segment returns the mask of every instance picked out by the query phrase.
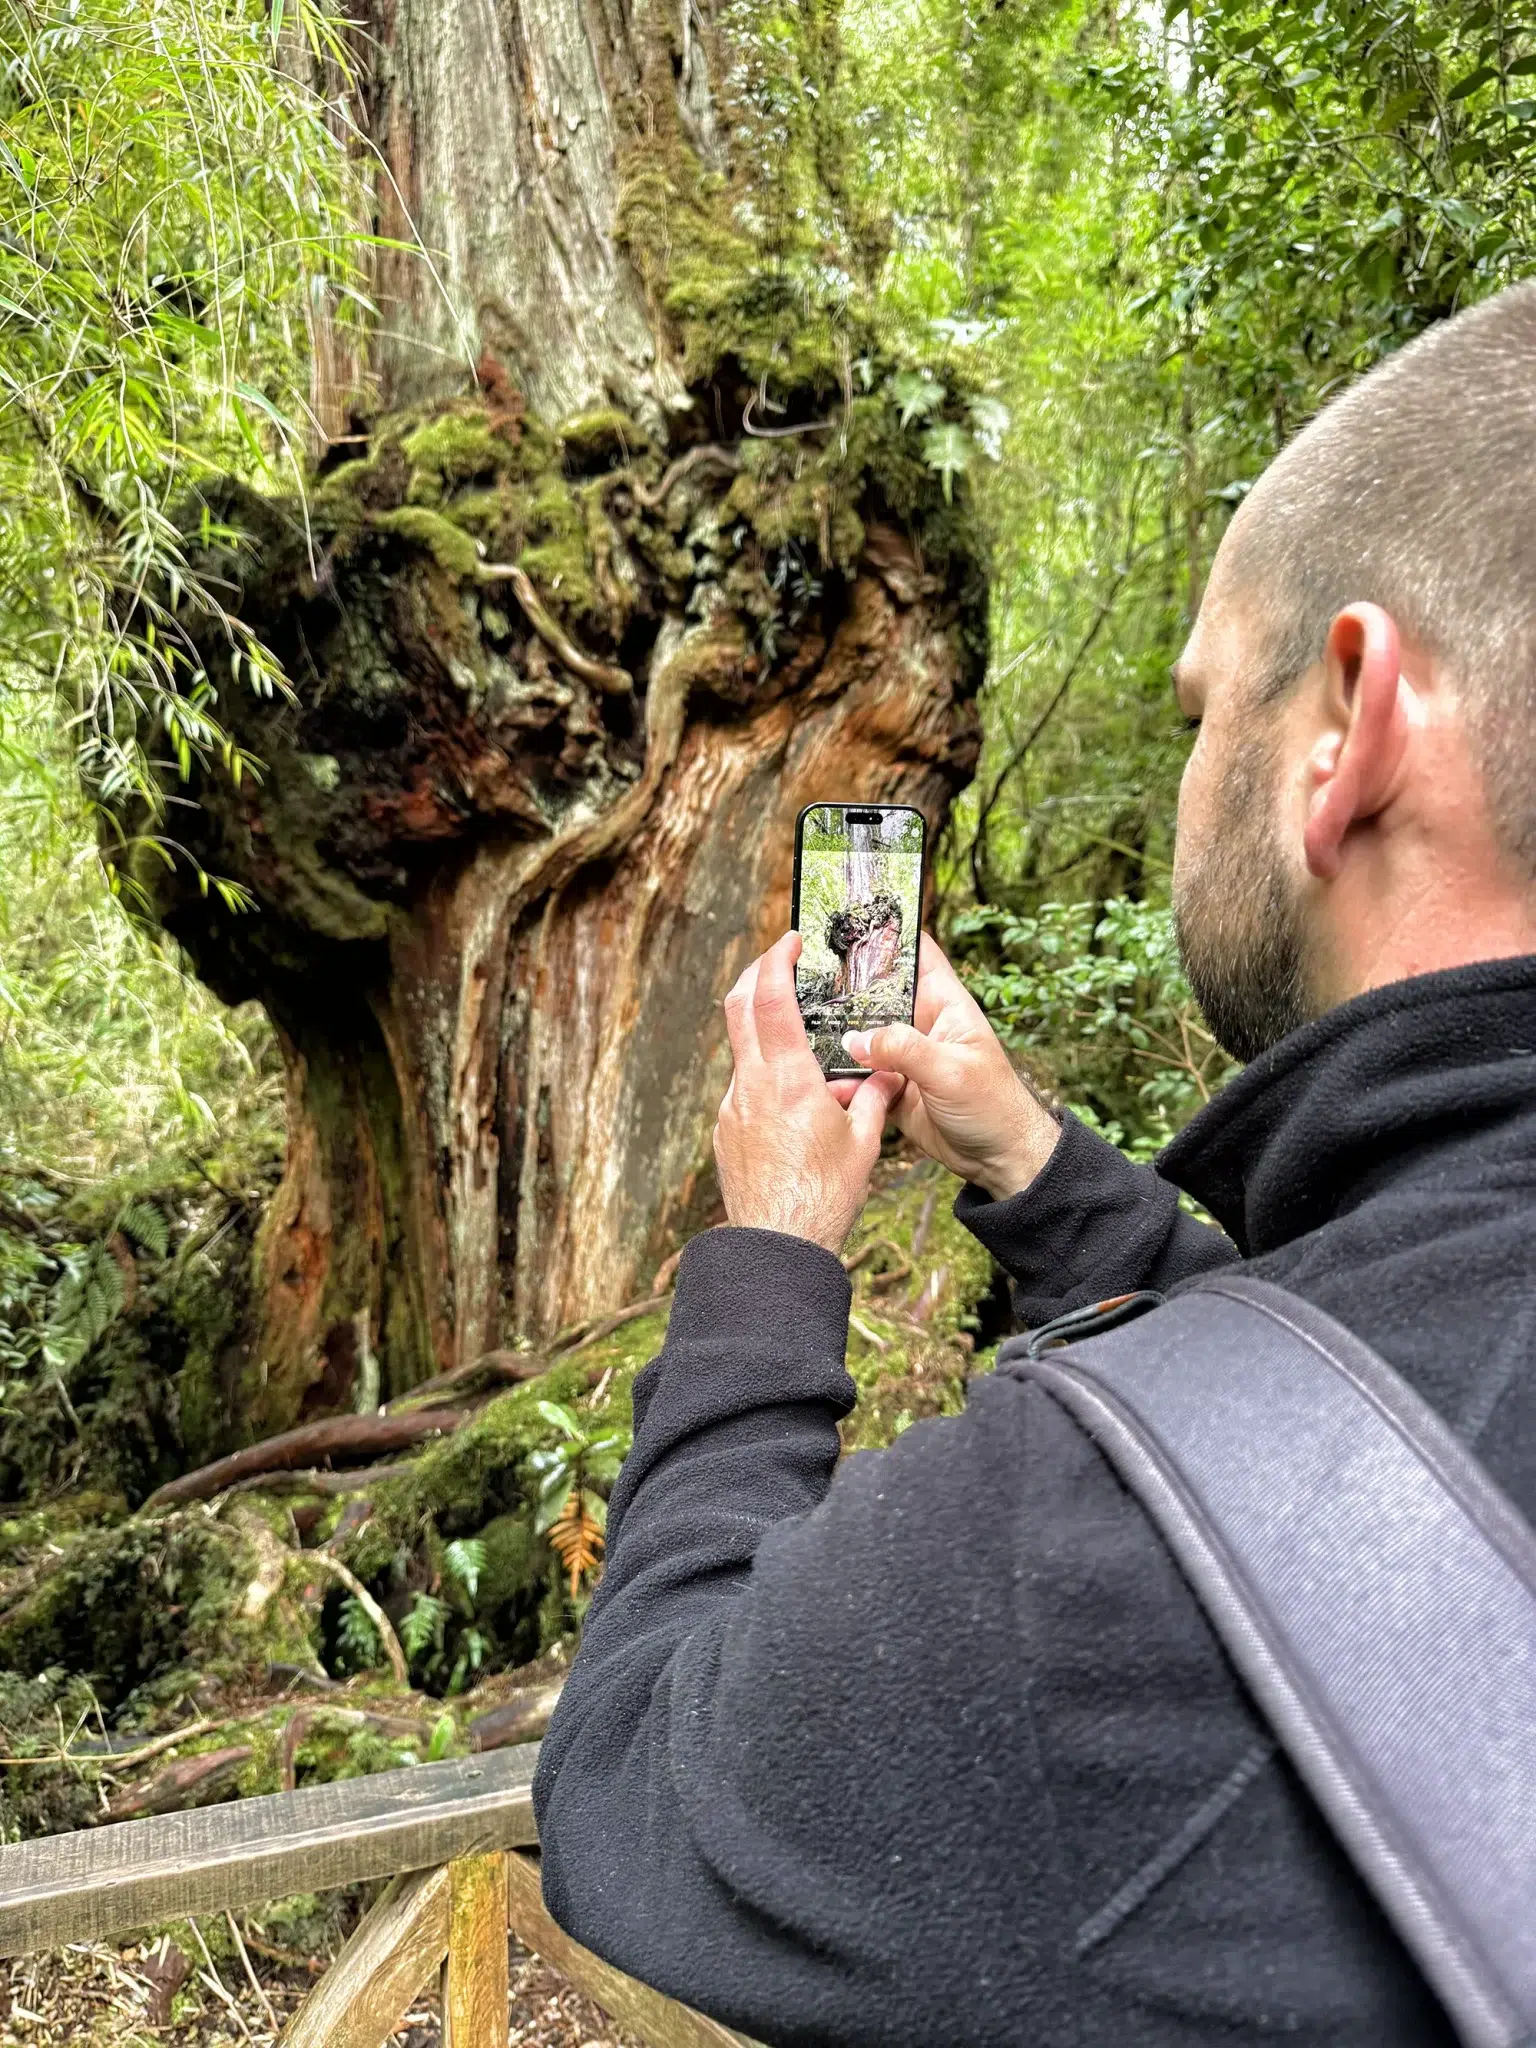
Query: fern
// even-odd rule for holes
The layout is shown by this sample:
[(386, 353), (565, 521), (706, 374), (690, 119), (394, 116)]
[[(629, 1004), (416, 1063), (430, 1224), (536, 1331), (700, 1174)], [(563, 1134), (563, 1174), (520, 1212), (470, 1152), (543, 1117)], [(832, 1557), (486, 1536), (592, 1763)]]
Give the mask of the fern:
[(370, 1669), (381, 1661), (382, 1648), (376, 1627), (356, 1597), (349, 1595), (343, 1601), (339, 1617), (338, 1643), (349, 1664), (361, 1669)]
[(72, 1367), (96, 1344), (121, 1311), (124, 1300), (124, 1281), (121, 1269), (103, 1241), (87, 1246), (63, 1247), (57, 1256), (64, 1271), (54, 1288), (42, 1342), (44, 1361), (55, 1370)]
[(570, 1598), (577, 1599), (582, 1578), (596, 1567), (604, 1547), (605, 1505), (597, 1495), (572, 1487), (559, 1515), (549, 1529), (550, 1541), (568, 1575)]
[(408, 1659), (413, 1663), (441, 1650), (444, 1632), (450, 1611), (447, 1602), (427, 1592), (417, 1592), (410, 1609), (402, 1620), (399, 1631), (400, 1639)]
[(447, 1572), (463, 1589), (472, 1604), (477, 1594), (479, 1582), (486, 1565), (486, 1546), (479, 1538), (453, 1540), (445, 1547), (444, 1564)]
[(170, 1242), (169, 1224), (163, 1212), (153, 1203), (135, 1198), (125, 1205), (118, 1218), (117, 1227), (155, 1259), (163, 1259), (168, 1255)]

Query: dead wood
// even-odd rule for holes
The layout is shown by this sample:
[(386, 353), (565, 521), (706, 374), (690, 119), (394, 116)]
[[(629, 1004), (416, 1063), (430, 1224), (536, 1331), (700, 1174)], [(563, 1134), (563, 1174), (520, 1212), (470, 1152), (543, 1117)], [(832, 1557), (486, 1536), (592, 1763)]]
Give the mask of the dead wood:
[(99, 1819), (110, 1822), (176, 1811), (209, 1801), (225, 1792), (254, 1753), (250, 1745), (240, 1745), (183, 1759), (166, 1766), (142, 1785), (125, 1788), (110, 1803)]
[(314, 1494), (330, 1497), (355, 1493), (400, 1476), (410, 1468), (407, 1462), (365, 1466), (340, 1472), (316, 1468), (258, 1473), (223, 1490), (234, 1495), (255, 1491), (270, 1493), (276, 1496)]
[(468, 1731), (471, 1750), (481, 1752), (534, 1740), (544, 1734), (564, 1685), (562, 1679), (513, 1693), (502, 1703), (470, 1720)]
[(191, 1964), (181, 1949), (167, 1937), (163, 1937), (138, 1964), (138, 1975), (149, 1991), (145, 2017), (152, 2026), (163, 2027), (170, 2024), (175, 1995), (190, 1973)]
[(460, 1390), (483, 1381), (509, 1385), (520, 1384), (541, 1376), (550, 1369), (550, 1359), (538, 1353), (499, 1349), (485, 1353), (473, 1360), (424, 1382), (387, 1404), (386, 1414), (408, 1413), (439, 1398), (449, 1390)]
[(293, 1429), (208, 1464), (157, 1489), (140, 1509), (141, 1514), (211, 1497), (256, 1474), (294, 1470), (326, 1457), (360, 1461), (409, 1446), (431, 1436), (450, 1433), (468, 1419), (465, 1410), (432, 1409), (402, 1416), (356, 1415), (334, 1417)]
[(379, 1637), (397, 1683), (405, 1690), (410, 1689), (408, 1664), (396, 1633), (387, 1615), (364, 1585), (341, 1560), (321, 1550), (303, 1553), (307, 1564), (318, 1567), (339, 1580), (364, 1611)]
[(629, 1304), (582, 1331), (582, 1325), (575, 1326), (580, 1334), (554, 1352), (554, 1357), (561, 1363), (589, 1346), (602, 1340), (630, 1322), (668, 1307), (671, 1301), (671, 1293), (648, 1296)]

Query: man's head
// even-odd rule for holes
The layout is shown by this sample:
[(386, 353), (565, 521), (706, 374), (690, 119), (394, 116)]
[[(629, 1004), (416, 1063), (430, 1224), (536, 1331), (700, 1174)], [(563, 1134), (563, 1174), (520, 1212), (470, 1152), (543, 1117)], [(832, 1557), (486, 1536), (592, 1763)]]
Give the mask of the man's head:
[(1311, 1016), (1367, 988), (1439, 967), (1536, 950), (1536, 285), (1523, 286), (1434, 329), (1333, 402), (1266, 472), (1240, 509), (1217, 555), (1194, 630), (1175, 673), (1182, 705), (1202, 723), (1181, 791), (1174, 896), (1181, 943), (1194, 991), (1221, 1043), (1246, 1060)]

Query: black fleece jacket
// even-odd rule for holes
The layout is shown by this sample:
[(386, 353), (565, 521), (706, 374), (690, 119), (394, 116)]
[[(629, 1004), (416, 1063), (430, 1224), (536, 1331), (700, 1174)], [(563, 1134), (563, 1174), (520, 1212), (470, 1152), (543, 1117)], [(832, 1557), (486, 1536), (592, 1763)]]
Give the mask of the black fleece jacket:
[[(1313, 2048), (1439, 2048), (1453, 2039), (1441, 2011), (1265, 1730), (1162, 1541), (1089, 1438), (1046, 1391), (999, 1371), (973, 1381), (963, 1417), (913, 1426), (891, 1450), (837, 1461), (836, 1423), (854, 1399), (843, 1365), (849, 1287), (838, 1260), (798, 1239), (726, 1228), (688, 1247), (665, 1349), (636, 1384), (636, 1442), (611, 1501), (609, 1564), (535, 1780), (547, 1901), (562, 1925), (615, 1963), (770, 2043), (982, 2044), (1170, 2048), (1279, 2039)], [(1168, 1289), (1233, 1258), (1323, 1306), (1378, 1349), (1468, 1438), (1519, 1508), (1536, 1520), (1536, 958), (1479, 965), (1380, 989), (1294, 1035), (1250, 1067), (1150, 1169), (1133, 1167), (1070, 1118), (1049, 1164), (1027, 1192), (998, 1204), (966, 1189), (958, 1212), (1014, 1276), (1027, 1323), (1132, 1286)], [(1225, 1237), (1178, 1208), (1182, 1186), (1221, 1221)]]

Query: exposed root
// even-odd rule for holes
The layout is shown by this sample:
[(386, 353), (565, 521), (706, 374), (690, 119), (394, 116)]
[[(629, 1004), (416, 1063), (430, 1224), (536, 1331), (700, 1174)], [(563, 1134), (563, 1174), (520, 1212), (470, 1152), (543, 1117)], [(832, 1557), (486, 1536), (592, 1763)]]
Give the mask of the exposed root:
[(527, 573), (516, 564), (478, 564), (475, 577), (483, 584), (508, 583), (534, 630), (568, 670), (610, 695), (629, 695), (634, 689), (634, 678), (621, 667), (603, 662), (580, 649), (543, 605)]
[(465, 1410), (429, 1409), (421, 1413), (395, 1416), (357, 1415), (335, 1417), (296, 1428), (215, 1461), (162, 1486), (144, 1504), (141, 1515), (211, 1497), (255, 1475), (296, 1469), (328, 1456), (362, 1460), (405, 1448), (429, 1437), (451, 1433), (469, 1418)]
[(392, 1624), (382, 1608), (352, 1571), (336, 1557), (324, 1551), (303, 1552), (306, 1565), (317, 1566), (340, 1581), (365, 1612), (378, 1635), (397, 1683), (405, 1690), (411, 1688), (408, 1663)]

